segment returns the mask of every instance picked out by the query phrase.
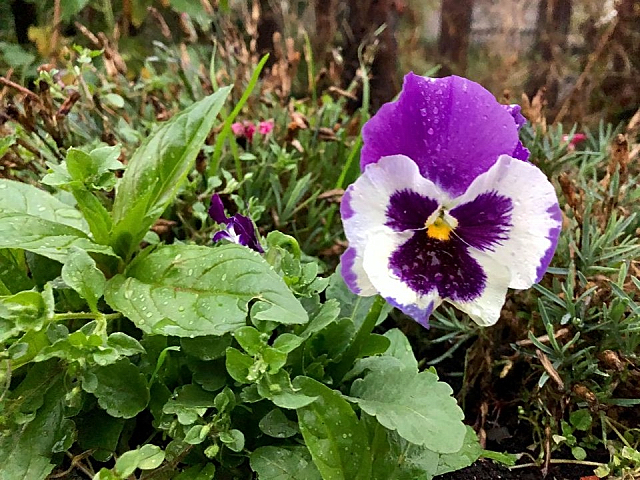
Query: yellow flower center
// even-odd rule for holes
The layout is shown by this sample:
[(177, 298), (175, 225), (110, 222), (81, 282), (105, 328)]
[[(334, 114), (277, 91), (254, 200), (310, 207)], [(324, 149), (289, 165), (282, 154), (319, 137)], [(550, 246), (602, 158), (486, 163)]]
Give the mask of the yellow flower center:
[(427, 235), (432, 238), (442, 241), (449, 241), (451, 233), (453, 229), (443, 218), (439, 216), (430, 224), (426, 224), (427, 231)]

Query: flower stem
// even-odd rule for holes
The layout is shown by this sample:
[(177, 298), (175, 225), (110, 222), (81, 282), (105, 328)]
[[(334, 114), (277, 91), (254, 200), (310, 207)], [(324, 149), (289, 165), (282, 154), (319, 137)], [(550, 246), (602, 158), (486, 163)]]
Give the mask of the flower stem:
[(344, 354), (341, 360), (334, 368), (331, 374), (336, 385), (340, 383), (344, 377), (353, 366), (354, 362), (359, 356), (370, 335), (374, 328), (385, 303), (384, 297), (376, 296), (370, 310), (355, 336), (352, 343)]
[(226, 138), (231, 130), (231, 125), (247, 101), (259, 79), (259, 76), (265, 64), (269, 57), (268, 53), (261, 60), (254, 71), (252, 76), (246, 89), (230, 115), (226, 118), (222, 129), (217, 138), (214, 150), (206, 176), (211, 177), (217, 174), (220, 163), (220, 158), (222, 154), (222, 148), (226, 139)]
[[(574, 464), (579, 465), (592, 466), (597, 467), (606, 465), (607, 464), (591, 461), (578, 460), (568, 459), (551, 459), (549, 464)], [(529, 463), (512, 466), (506, 467), (510, 470), (520, 469), (524, 468), (541, 467), (538, 463), (531, 462), (533, 463)]]
[(117, 313), (107, 314), (97, 313), (82, 312), (78, 313), (68, 313), (54, 314), (53, 319), (54, 321), (75, 320), (77, 319), (90, 320), (102, 319), (106, 321), (114, 320), (122, 317), (122, 313)]

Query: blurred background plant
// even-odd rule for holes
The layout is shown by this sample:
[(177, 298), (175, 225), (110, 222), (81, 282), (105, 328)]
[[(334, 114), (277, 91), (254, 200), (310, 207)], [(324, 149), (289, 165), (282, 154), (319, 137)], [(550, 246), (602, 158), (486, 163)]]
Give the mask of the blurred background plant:
[[(640, 1), (599, 2), (588, 0), (493, 1), (483, 0), (234, 1), (194, 0), (15, 0), (0, 2), (0, 102), (0, 176), (39, 185), (42, 176), (64, 159), (68, 148), (121, 144), (123, 164), (154, 126), (223, 85), (233, 84), (231, 109), (221, 110), (223, 126), (211, 133), (186, 186), (144, 240), (149, 243), (178, 240), (207, 244), (215, 228), (206, 213), (211, 193), (220, 193), (231, 215), (237, 210), (250, 214), (263, 234), (277, 229), (298, 239), (304, 253), (328, 273), (334, 268), (345, 245), (338, 214), (341, 193), (359, 174), (360, 127), (381, 104), (392, 99), (401, 88), (401, 71), (432, 75), (460, 74), (482, 83), (504, 102), (520, 103), (530, 123), (521, 133), (532, 159), (556, 183), (565, 217), (564, 232), (550, 272), (535, 290), (511, 293), (498, 326), (481, 330), (460, 314), (445, 308), (436, 313), (429, 332), (396, 313), (378, 328), (382, 331), (398, 324), (409, 335), (423, 367), (434, 365), (444, 380), (452, 384), (484, 447), (516, 453), (547, 470), (556, 462), (576, 462), (605, 475), (631, 478), (640, 471), (640, 268), (638, 163), (640, 44)], [(273, 130), (246, 135), (231, 129), (233, 123), (257, 125), (273, 121)], [(111, 202), (112, 194), (104, 191), (103, 202)]]

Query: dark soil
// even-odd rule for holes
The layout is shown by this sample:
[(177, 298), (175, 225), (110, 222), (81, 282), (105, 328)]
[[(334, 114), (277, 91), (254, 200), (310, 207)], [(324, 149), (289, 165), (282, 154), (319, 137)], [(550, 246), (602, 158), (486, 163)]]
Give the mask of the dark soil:
[(540, 469), (536, 467), (510, 469), (488, 460), (480, 460), (470, 467), (443, 475), (437, 478), (443, 480), (555, 480), (595, 480), (596, 478), (593, 473), (593, 467), (569, 464), (565, 465), (552, 465), (546, 477), (544, 477)]

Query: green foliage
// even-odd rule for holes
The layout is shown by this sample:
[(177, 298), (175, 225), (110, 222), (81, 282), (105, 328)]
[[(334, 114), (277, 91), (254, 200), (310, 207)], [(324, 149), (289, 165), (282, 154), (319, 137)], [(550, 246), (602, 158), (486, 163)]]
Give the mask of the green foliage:
[[(226, 50), (222, 56), (201, 45), (178, 46), (156, 42), (152, 56), (138, 62), (143, 74), (112, 74), (113, 58), (79, 46), (67, 49), (54, 68), (37, 73), (39, 107), (17, 101), (17, 113), (5, 122), (0, 147), (4, 179), (0, 181), (0, 479), (40, 479), (82, 466), (98, 479), (153, 478), (208, 480), (217, 478), (300, 479), (426, 479), (467, 466), (482, 456), (507, 463), (515, 457), (483, 450), (448, 388), (426, 364), (464, 367), (461, 398), (479, 387), (490, 402), (501, 371), (516, 397), (503, 405), (518, 405), (521, 421), (531, 424), (534, 458), (542, 463), (548, 444), (553, 454), (589, 460), (595, 448), (610, 451), (610, 462), (599, 465), (598, 475), (640, 472), (640, 435), (625, 415), (638, 405), (635, 375), (640, 338), (638, 296), (638, 172), (611, 166), (608, 149), (617, 131), (605, 126), (589, 134), (585, 150), (570, 149), (560, 125), (544, 131), (527, 127), (522, 132), (533, 159), (553, 180), (566, 172), (577, 194), (572, 201), (565, 186), (562, 201), (567, 222), (552, 269), (535, 291), (510, 293), (503, 321), (491, 330), (479, 330), (462, 315), (440, 308), (429, 332), (418, 332), (379, 298), (352, 295), (339, 275), (330, 275), (343, 245), (336, 209), (341, 190), (355, 178), (362, 140), (354, 134), (368, 115), (368, 99), (357, 114), (347, 113), (345, 96), (333, 97), (310, 86), (293, 85), (302, 100), (289, 101), (268, 71), (259, 76), (266, 57), (252, 73)], [(206, 211), (212, 192), (220, 193), (230, 215), (237, 212), (255, 219), (266, 250), (264, 256), (235, 244), (210, 245), (215, 228)], [(230, 135), (232, 122), (274, 120), (274, 132), (249, 139)], [(33, 54), (0, 41), (3, 59), (36, 76)], [(61, 1), (63, 23), (88, 6), (104, 14), (105, 25), (112, 21), (104, 1)], [(200, 5), (170, 1), (172, 10), (188, 14), (204, 31), (212, 28)], [(138, 28), (144, 22), (149, 0), (131, 0), (131, 22)], [(227, 74), (246, 90), (236, 92), (217, 84)], [(61, 108), (72, 95), (78, 100), (67, 114)], [(388, 329), (389, 322), (398, 320), (402, 329)]]
[[(6, 348), (0, 357), (8, 387), (2, 404), (0, 456), (6, 466), (1, 480), (43, 479), (56, 468), (67, 469), (63, 453), (89, 452), (97, 468), (95, 480), (122, 480), (145, 471), (170, 479), (210, 479), (217, 475), (265, 479), (375, 479), (374, 462), (381, 471), (397, 462), (398, 449), (410, 453), (411, 472), (431, 479), (443, 451), (453, 458), (450, 463), (461, 467), (476, 459), (466, 454), (456, 458), (466, 432), (449, 388), (439, 383), (432, 372), (418, 373), (418, 364), (404, 335), (396, 329), (383, 336), (371, 332), (391, 310), (380, 298), (361, 299), (351, 294), (337, 275), (323, 279), (321, 262), (305, 256), (295, 237), (273, 230), (267, 237), (265, 255), (236, 244), (202, 246), (188, 240), (170, 245), (140, 243), (154, 222), (176, 202), (189, 198), (194, 164), (230, 90), (226, 87), (194, 104), (155, 129), (130, 157), (122, 179), (115, 173), (122, 168), (120, 147), (89, 146), (68, 149), (62, 161), (48, 161), (49, 173), (41, 180), (53, 193), (13, 181), (0, 180), (0, 187), (11, 195), (0, 197), (0, 260), (0, 340)], [(301, 187), (274, 188), (283, 218), (294, 218), (296, 207), (311, 184), (307, 174)], [(372, 455), (373, 448), (381, 448), (380, 438), (386, 439), (390, 453), (382, 460)], [(408, 426), (419, 419), (418, 428), (429, 427), (418, 435)], [(419, 394), (434, 410), (410, 399)], [(449, 430), (442, 438), (432, 433), (440, 427)]]
[(192, 169), (197, 155), (208, 134), (211, 130), (231, 88), (222, 88), (212, 95), (197, 102), (159, 127), (136, 151), (117, 189), (113, 207), (113, 227), (111, 243), (119, 254), (126, 258), (130, 258), (145, 234), (176, 195), (179, 187)]

